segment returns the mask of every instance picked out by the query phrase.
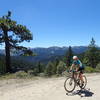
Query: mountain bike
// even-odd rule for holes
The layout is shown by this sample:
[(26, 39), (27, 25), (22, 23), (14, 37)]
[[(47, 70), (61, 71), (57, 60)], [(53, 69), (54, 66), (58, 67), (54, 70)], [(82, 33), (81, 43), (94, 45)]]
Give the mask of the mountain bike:
[[(83, 75), (83, 81), (85, 82), (82, 83), (79, 77), (79, 72), (72, 70), (74, 71), (69, 71), (68, 73), (72, 74), (68, 76), (67, 77), (64, 83), (64, 87), (67, 92), (69, 92), (69, 93), (74, 91), (76, 86), (78, 86), (82, 89), (86, 89), (85, 88), (87, 84), (87, 79), (85, 75)], [(77, 74), (77, 77), (74, 76)]]

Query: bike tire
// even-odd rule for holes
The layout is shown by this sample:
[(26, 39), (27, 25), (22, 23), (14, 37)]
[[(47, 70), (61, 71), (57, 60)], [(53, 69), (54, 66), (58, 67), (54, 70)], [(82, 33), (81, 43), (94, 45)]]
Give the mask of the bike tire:
[[(66, 91), (70, 93), (71, 92), (73, 92), (76, 86), (76, 83), (74, 78), (70, 77), (69, 77), (65, 80), (64, 85), (64, 87)], [(66, 86), (66, 81), (67, 83), (68, 79), (72, 79), (74, 81), (74, 85), (72, 89), (70, 90), (68, 90)]]

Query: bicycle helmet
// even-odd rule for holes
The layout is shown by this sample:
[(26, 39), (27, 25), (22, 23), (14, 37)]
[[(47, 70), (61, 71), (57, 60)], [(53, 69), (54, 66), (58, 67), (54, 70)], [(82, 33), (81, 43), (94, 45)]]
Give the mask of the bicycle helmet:
[(79, 59), (78, 58), (77, 56), (73, 56), (74, 61), (75, 59)]

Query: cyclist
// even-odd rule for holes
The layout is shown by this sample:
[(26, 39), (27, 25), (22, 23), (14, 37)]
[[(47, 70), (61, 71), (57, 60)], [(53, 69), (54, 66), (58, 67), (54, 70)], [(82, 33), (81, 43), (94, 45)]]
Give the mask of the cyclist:
[[(80, 78), (82, 85), (81, 83), (82, 87), (84, 83), (83, 77), (83, 73), (84, 67), (82, 63), (77, 56), (73, 56), (73, 62), (71, 67), (70, 70), (75, 69), (78, 73), (79, 71), (79, 78)], [(74, 77), (77, 77), (77, 73), (76, 76)]]

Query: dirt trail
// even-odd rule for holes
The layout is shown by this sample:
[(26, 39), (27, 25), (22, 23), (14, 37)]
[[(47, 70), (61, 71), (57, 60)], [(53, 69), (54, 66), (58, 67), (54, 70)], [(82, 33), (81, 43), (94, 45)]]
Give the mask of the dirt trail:
[[(85, 100), (100, 100), (100, 74), (96, 75), (94, 74), (90, 74), (92, 75), (87, 75), (88, 82), (87, 89), (86, 87), (87, 91), (80, 91), (84, 93), (81, 93), (86, 95), (83, 97), (80, 96), (79, 93), (76, 93), (79, 88), (76, 88), (75, 92), (72, 94), (66, 95), (66, 91), (64, 89), (63, 85), (65, 78), (66, 77), (54, 78), (47, 78), (49, 79), (40, 78), (37, 80), (30, 80), (25, 82), (17, 80), (8, 80), (0, 81), (0, 100), (82, 100), (80, 99)], [(88, 89), (89, 87), (90, 89), (89, 91)]]

